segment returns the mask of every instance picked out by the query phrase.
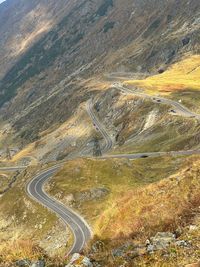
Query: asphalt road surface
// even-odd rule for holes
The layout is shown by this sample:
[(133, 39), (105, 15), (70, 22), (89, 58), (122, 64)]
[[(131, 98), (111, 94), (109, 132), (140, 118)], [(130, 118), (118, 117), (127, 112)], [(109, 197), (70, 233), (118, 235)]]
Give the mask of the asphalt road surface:
[(46, 194), (44, 190), (44, 185), (47, 181), (49, 179), (59, 170), (60, 166), (56, 166), (49, 169), (35, 176), (27, 186), (27, 192), (32, 198), (40, 203), (57, 214), (57, 216), (61, 218), (66, 225), (68, 225), (72, 232), (74, 237), (74, 241), (73, 245), (68, 254), (77, 253), (81, 251), (90, 239), (92, 235), (91, 229), (83, 218), (75, 212), (58, 201), (51, 197)]
[[(172, 100), (160, 97), (155, 97), (144, 93), (136, 92), (128, 88), (124, 87), (122, 83), (116, 81), (113, 85), (114, 87), (123, 92), (130, 94), (137, 95), (142, 97), (149, 98), (154, 102), (158, 103), (159, 104), (165, 104), (170, 105), (175, 109), (177, 114), (186, 117), (190, 117), (195, 118), (200, 121), (200, 115), (192, 112), (184, 106), (177, 102)], [(172, 156), (191, 155), (196, 154), (200, 154), (200, 150), (196, 149), (198, 150), (177, 151), (163, 152), (153, 152), (128, 154), (110, 155), (105, 155), (101, 158), (123, 158), (134, 159), (152, 157), (159, 157), (167, 155)], [(106, 145), (105, 146), (103, 150), (105, 154), (107, 152), (112, 148), (113, 144), (113, 140), (109, 133), (99, 119), (95, 111), (94, 112), (93, 104), (94, 106), (92, 99), (90, 99), (87, 104), (87, 112), (96, 128), (102, 135), (105, 140)]]
[(113, 87), (114, 87), (122, 92), (123, 92), (141, 97), (147, 98), (152, 100), (154, 102), (159, 104), (163, 104), (170, 105), (172, 108), (172, 112), (175, 114), (186, 117), (195, 118), (198, 120), (200, 120), (200, 115), (195, 113), (191, 111), (183, 105), (177, 102), (166, 98), (154, 96), (151, 96), (147, 94), (141, 92), (135, 91), (125, 87), (122, 83), (118, 82), (114, 82), (116, 83), (113, 83)]
[(105, 153), (109, 151), (112, 147), (113, 146), (113, 142), (112, 138), (107, 131), (104, 126), (100, 121), (95, 113), (93, 106), (93, 102), (91, 98), (87, 103), (87, 110), (88, 114), (90, 117), (92, 121), (94, 126), (95, 126), (95, 129), (99, 131), (103, 137), (105, 141), (105, 145), (102, 149), (102, 152)]

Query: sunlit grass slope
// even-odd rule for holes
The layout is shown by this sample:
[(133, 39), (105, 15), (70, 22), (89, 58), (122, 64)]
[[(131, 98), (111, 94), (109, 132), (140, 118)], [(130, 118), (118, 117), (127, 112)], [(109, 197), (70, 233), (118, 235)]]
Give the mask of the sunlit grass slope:
[(193, 55), (182, 60), (178, 62), (171, 66), (168, 70), (161, 74), (156, 75), (143, 80), (129, 80), (124, 83), (127, 85), (133, 85), (141, 87), (148, 90), (152, 93), (165, 92), (163, 93), (173, 92), (177, 90), (183, 90), (187, 89), (194, 90), (200, 90), (200, 55)]
[[(199, 157), (192, 157), (184, 162), (184, 166), (172, 175), (168, 176), (166, 172), (164, 174), (166, 179), (138, 188), (124, 192), (120, 197), (116, 195), (116, 198), (107, 210), (105, 210), (98, 220), (96, 224), (99, 236), (105, 235), (108, 238), (116, 238), (122, 235), (129, 236), (147, 237), (158, 231), (173, 231), (192, 217), (193, 212), (199, 207), (200, 201), (199, 190), (200, 192), (199, 167)], [(162, 174), (162, 169), (159, 170)]]
[[(135, 206), (129, 206), (131, 200), (133, 205), (134, 200), (133, 196), (137, 196), (139, 188), (143, 190), (142, 188), (150, 184), (155, 183), (167, 177), (178, 170), (185, 160), (182, 158), (176, 158), (165, 157), (157, 159), (153, 158), (144, 159), (140, 159), (132, 161), (124, 159), (94, 160), (95, 159), (79, 159), (67, 162), (63, 168), (52, 180), (49, 187), (49, 192), (67, 205), (70, 205), (67, 201), (73, 194), (75, 201), (73, 208), (78, 209), (81, 214), (85, 217), (92, 226), (95, 234), (100, 234), (101, 238), (105, 236), (111, 238), (116, 237), (123, 228), (126, 233), (130, 233), (129, 223), (135, 218), (135, 213), (132, 209), (138, 206), (138, 201), (141, 202), (141, 199), (136, 199)], [(96, 198), (88, 200), (83, 198), (80, 200), (75, 197), (81, 193), (82, 196), (86, 195), (88, 191), (95, 188), (105, 188), (109, 190), (109, 194), (101, 198)], [(119, 218), (118, 210), (126, 206)], [(112, 228), (116, 223), (119, 228), (113, 232)], [(128, 213), (133, 218), (127, 218)], [(117, 224), (121, 221), (121, 225)], [(126, 215), (124, 218), (122, 214)]]

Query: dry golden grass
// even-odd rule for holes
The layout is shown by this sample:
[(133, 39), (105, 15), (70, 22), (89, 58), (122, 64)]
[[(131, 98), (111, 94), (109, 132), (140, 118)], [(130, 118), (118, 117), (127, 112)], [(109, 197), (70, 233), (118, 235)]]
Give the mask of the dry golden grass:
[[(185, 266), (186, 264), (198, 262), (200, 256), (200, 252), (199, 248), (200, 244), (199, 240), (200, 232), (200, 215), (199, 211), (200, 201), (200, 182), (199, 177), (200, 171), (199, 166), (200, 160), (200, 156), (193, 156), (186, 159), (184, 163), (185, 167), (181, 167), (178, 171), (162, 180), (146, 186), (134, 188), (117, 196), (112, 202), (99, 218), (96, 223), (95, 228), (97, 235), (94, 240), (103, 239), (105, 246), (104, 250), (94, 256), (95, 259), (104, 261), (107, 267), (123, 266), (130, 267), (136, 266), (141, 267), (147, 266), (154, 267), (176, 267)], [(144, 244), (149, 237), (154, 236), (156, 232), (168, 231), (172, 231), (179, 229), (181, 235), (178, 240), (191, 241), (192, 246), (187, 248), (183, 248), (173, 244), (165, 251), (159, 251), (155, 253), (145, 255), (140, 257), (134, 258), (127, 262), (125, 260), (126, 257), (113, 257), (113, 250), (120, 247), (129, 242), (136, 244)], [(195, 225), (195, 230), (191, 232), (189, 225)]]
[(104, 236), (107, 238), (114, 239), (120, 236), (144, 236), (146, 237), (158, 231), (173, 230), (180, 225), (186, 222), (193, 212), (200, 204), (200, 186), (199, 173), (200, 175), (199, 164), (200, 160), (199, 157), (193, 157), (185, 162), (185, 168), (181, 171), (176, 173), (168, 178), (162, 180), (153, 184), (148, 185), (141, 188), (136, 188), (123, 193), (115, 199), (108, 209), (104, 211), (97, 222), (95, 227), (96, 231), (99, 236)]
[(153, 76), (143, 80), (130, 80), (125, 82), (126, 85), (134, 85), (146, 89), (151, 93), (156, 93), (160, 92), (169, 93), (177, 90), (192, 89), (199, 90), (200, 88), (200, 55), (193, 55), (175, 64), (170, 68), (168, 70), (161, 74)]
[(43, 256), (44, 256), (44, 251), (33, 243), (32, 241), (28, 240), (17, 240), (19, 241), (15, 241), (5, 242), (0, 245), (0, 257), (1, 261), (8, 263), (9, 262), (13, 262), (20, 259), (28, 259), (32, 260), (37, 259)]
[[(33, 151), (34, 147), (34, 143), (30, 144), (18, 153), (15, 155), (14, 156), (11, 161), (11, 162), (15, 162), (14, 163), (20, 160), (25, 157), (29, 157), (30, 156), (31, 158), (31, 152)], [(35, 160), (34, 161), (35, 163)]]
[[(152, 158), (142, 159), (131, 161), (124, 159), (95, 160), (91, 159), (79, 159), (67, 162), (64, 167), (51, 181), (49, 189), (49, 193), (57, 197), (62, 201), (66, 200), (68, 195), (72, 194), (75, 195), (81, 192), (86, 192), (91, 189), (96, 188), (106, 188), (110, 190), (110, 194), (103, 198), (88, 201), (76, 202), (74, 208), (80, 209), (79, 211), (93, 226), (94, 233), (104, 237), (115, 238), (121, 231), (124, 223), (124, 229), (126, 234), (130, 234), (133, 228), (129, 229), (129, 219), (132, 221), (135, 217), (134, 210), (129, 206), (130, 202), (139, 190), (148, 184), (151, 184), (161, 180), (174, 172), (181, 167), (185, 160), (186, 159), (178, 158), (163, 157), (158, 161)], [(129, 213), (132, 217), (122, 217)], [(119, 227), (119, 231), (114, 227)], [(120, 227), (120, 220), (122, 225)]]
[(94, 77), (96, 78), (93, 78), (86, 80), (80, 82), (80, 85), (84, 86), (88, 86), (86, 87), (91, 91), (104, 91), (108, 89), (110, 87), (111, 83), (108, 81), (103, 80), (98, 77)]

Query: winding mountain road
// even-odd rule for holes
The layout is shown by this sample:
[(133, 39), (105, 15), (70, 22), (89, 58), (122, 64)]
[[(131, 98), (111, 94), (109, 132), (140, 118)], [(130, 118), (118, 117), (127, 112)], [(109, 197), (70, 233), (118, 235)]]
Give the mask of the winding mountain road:
[[(104, 155), (101, 157), (105, 159), (108, 158), (121, 158), (134, 159), (152, 157), (159, 157), (168, 155), (171, 156), (181, 156), (187, 155), (200, 154), (200, 149), (196, 149), (198, 150), (175, 151), (165, 152), (150, 152), (127, 154), (116, 154), (108, 155)], [(113, 145), (113, 141), (111, 135), (110, 137), (109, 133), (99, 119), (94, 110), (93, 104), (92, 100), (89, 100), (87, 104), (87, 111), (94, 125), (98, 127), (98, 130), (102, 135), (105, 140), (106, 144), (104, 148), (102, 149), (104, 153), (111, 149)], [(196, 116), (200, 116), (197, 113)]]
[(47, 195), (47, 194), (44, 190), (44, 186), (48, 179), (50, 179), (60, 168), (60, 166), (55, 166), (35, 176), (27, 186), (27, 191), (30, 196), (35, 200), (54, 212), (61, 218), (66, 225), (68, 225), (72, 232), (74, 237), (74, 241), (73, 245), (68, 254), (77, 253), (81, 251), (92, 236), (92, 232), (90, 228), (84, 219), (75, 212), (58, 201), (51, 197)]
[[(89, 226), (85, 220), (78, 214), (76, 212), (65, 206), (57, 200), (47, 195), (47, 194), (44, 190), (44, 186), (47, 181), (58, 171), (61, 165), (56, 165), (34, 176), (32, 180), (28, 183), (27, 188), (27, 192), (30, 197), (41, 204), (54, 212), (57, 216), (61, 218), (65, 224), (69, 226), (74, 236), (74, 240), (73, 245), (68, 254), (79, 252), (83, 249), (92, 236), (92, 232)], [(163, 152), (152, 152), (131, 154), (109, 155), (105, 154), (112, 148), (114, 143), (113, 138), (106, 129), (99, 119), (94, 109), (93, 105), (93, 101), (92, 99), (88, 101), (86, 108), (89, 115), (96, 129), (100, 132), (103, 137), (105, 141), (105, 145), (103, 146), (102, 151), (105, 155), (101, 158), (124, 158), (133, 159), (151, 157), (158, 157), (166, 155), (174, 156), (181, 155), (185, 155), (200, 154), (200, 150), (179, 151)], [(142, 93), (131, 90), (123, 86), (123, 84), (115, 82), (113, 85), (114, 87), (123, 92), (140, 96), (152, 99), (153, 102), (166, 104), (171, 106), (175, 109), (178, 114), (183, 116), (196, 118), (196, 119), (200, 120), (200, 115), (192, 112), (182, 105), (172, 100), (159, 97), (155, 97)], [(15, 167), (6, 167), (0, 168), (0, 171), (13, 171), (22, 170), (27, 168), (23, 166)]]
[[(60, 202), (52, 197), (48, 196), (44, 190), (44, 186), (47, 181), (59, 170), (62, 165), (57, 165), (38, 174), (34, 177), (32, 179), (27, 185), (26, 189), (28, 194), (31, 198), (49, 209), (54, 212), (57, 216), (63, 220), (64, 224), (68, 226), (71, 230), (73, 234), (74, 240), (73, 245), (68, 254), (78, 253), (83, 249), (92, 236), (92, 232), (91, 229), (85, 220), (78, 214), (76, 212), (65, 206)], [(19, 165), (19, 167), (4, 167), (0, 168), (0, 171), (21, 171), (27, 168)]]
[(200, 121), (200, 114), (195, 113), (189, 110), (188, 108), (181, 104), (175, 101), (163, 97), (153, 96), (140, 92), (136, 91), (136, 90), (134, 91), (126, 87), (121, 83), (119, 82), (115, 82), (114, 84), (113, 82), (113, 87), (123, 92), (137, 96), (147, 98), (152, 100), (153, 102), (161, 104), (165, 104), (171, 106), (176, 114), (184, 117), (195, 118)]
[(86, 109), (87, 109), (88, 114), (90, 117), (96, 129), (100, 132), (103, 137), (105, 141), (105, 144), (103, 148), (102, 147), (102, 152), (105, 153), (107, 152), (112, 148), (113, 144), (113, 140), (112, 138), (107, 131), (104, 126), (100, 121), (96, 115), (93, 106), (93, 101), (91, 98), (87, 103)]

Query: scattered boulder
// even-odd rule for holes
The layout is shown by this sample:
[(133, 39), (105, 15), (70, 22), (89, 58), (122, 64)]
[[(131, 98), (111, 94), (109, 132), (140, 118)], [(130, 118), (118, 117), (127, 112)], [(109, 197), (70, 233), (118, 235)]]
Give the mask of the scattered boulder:
[(160, 250), (165, 250), (172, 244), (182, 247), (186, 248), (191, 247), (191, 243), (189, 241), (181, 240), (176, 240), (176, 235), (172, 233), (168, 232), (159, 232), (153, 237), (152, 237), (146, 241), (146, 244), (138, 244), (128, 243), (118, 248), (113, 250), (112, 253), (113, 257), (122, 257), (128, 260), (132, 259), (139, 256), (142, 256), (148, 253), (150, 254)]
[(31, 261), (27, 259), (22, 259), (24, 260), (20, 260), (16, 261), (16, 266), (22, 267), (29, 266), (30, 266), (31, 262)]
[(89, 258), (78, 253), (77, 253), (73, 254), (73, 255), (69, 263), (70, 264), (68, 264), (64, 267), (94, 267)]
[(190, 247), (191, 246), (190, 242), (183, 240), (178, 240), (177, 242), (176, 240), (176, 245), (180, 247)]
[(112, 255), (115, 257), (122, 257), (126, 259), (126, 260), (130, 260), (139, 256), (145, 255), (147, 253), (146, 248), (146, 246), (144, 245), (138, 244), (128, 243), (112, 251)]
[(161, 74), (165, 72), (165, 69), (161, 68), (159, 70), (158, 68), (158, 73)]
[(105, 246), (104, 242), (103, 242), (99, 240), (97, 241), (93, 244), (91, 249), (92, 253), (104, 252), (103, 251), (105, 250)]
[(126, 246), (125, 245), (123, 246), (113, 250), (112, 253), (113, 256), (116, 257), (122, 257), (123, 256), (125, 252)]
[(155, 249), (154, 245), (151, 245), (151, 244), (147, 246), (147, 252), (151, 254), (152, 253), (156, 250)]
[(45, 261), (44, 260), (40, 260), (36, 262), (31, 265), (31, 267), (45, 267)]
[(182, 45), (185, 46), (185, 45), (189, 44), (190, 40), (190, 37), (184, 37), (182, 40)]
[(147, 243), (147, 250), (150, 254), (151, 253), (158, 250), (163, 250), (167, 249), (167, 248), (171, 243), (175, 242), (175, 235), (169, 232), (158, 232), (155, 236), (150, 238), (149, 242), (145, 242)]

